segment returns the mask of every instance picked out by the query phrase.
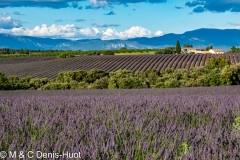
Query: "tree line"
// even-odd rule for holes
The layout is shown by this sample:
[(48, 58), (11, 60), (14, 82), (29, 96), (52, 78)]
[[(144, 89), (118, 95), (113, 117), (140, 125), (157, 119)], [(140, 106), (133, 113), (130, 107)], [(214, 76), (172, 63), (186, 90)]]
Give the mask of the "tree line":
[[(147, 53), (152, 52), (155, 54), (186, 54), (182, 52), (181, 51), (181, 46), (179, 41), (177, 41), (175, 46), (171, 46), (160, 49), (128, 49), (125, 47), (121, 47), (120, 49), (112, 50), (90, 50), (86, 51), (78, 50), (37, 50), (21, 49), (17, 50), (6, 48), (4, 48), (0, 49), (0, 58), (22, 57), (30, 57), (43, 56), (41, 57), (50, 56), (56, 56), (59, 58), (64, 58), (73, 57), (74, 55), (78, 56), (89, 55), (113, 55), (119, 53)], [(232, 46), (230, 50), (227, 51), (227, 53), (240, 53), (240, 48), (238, 48), (234, 46)], [(200, 50), (207, 51), (214, 48), (210, 45), (205, 48)], [(193, 47), (193, 45), (187, 43), (182, 46), (184, 47)]]

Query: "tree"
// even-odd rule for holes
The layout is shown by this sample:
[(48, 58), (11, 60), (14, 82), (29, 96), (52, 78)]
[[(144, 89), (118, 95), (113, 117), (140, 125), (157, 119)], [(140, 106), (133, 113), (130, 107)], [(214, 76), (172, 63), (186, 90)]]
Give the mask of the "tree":
[(211, 49), (213, 49), (213, 47), (211, 46), (207, 46), (205, 50), (208, 51)]
[(164, 54), (173, 54), (175, 49), (175, 47), (166, 47), (164, 50)]
[(61, 59), (62, 58), (67, 58), (74, 57), (74, 55), (67, 51), (65, 52), (63, 52), (58, 55), (57, 58)]
[(122, 51), (126, 51), (127, 50), (126, 47), (122, 47), (118, 50)]
[(106, 55), (114, 55), (114, 52), (110, 50), (106, 50), (101, 54)]
[(176, 46), (176, 53), (180, 54), (181, 52), (181, 48), (180, 43), (181, 42), (177, 41)]
[(187, 43), (183, 45), (185, 46), (183, 47), (187, 47), (192, 48), (194, 46), (188, 43)]
[(239, 53), (240, 52), (240, 48), (238, 48), (234, 46), (232, 46), (230, 50), (227, 51), (227, 53)]

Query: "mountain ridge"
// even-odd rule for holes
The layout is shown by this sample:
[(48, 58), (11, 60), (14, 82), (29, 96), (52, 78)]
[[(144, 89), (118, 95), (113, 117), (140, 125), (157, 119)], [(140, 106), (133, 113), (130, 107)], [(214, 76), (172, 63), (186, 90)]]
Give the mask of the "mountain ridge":
[(63, 50), (95, 50), (114, 49), (118, 49), (122, 47), (130, 48), (134, 49), (135, 48), (141, 49), (142, 48), (164, 48), (168, 46), (175, 46), (177, 40), (179, 40), (182, 46), (187, 43), (191, 44), (197, 48), (204, 48), (209, 45), (211, 45), (215, 48), (223, 49), (225, 51), (229, 49), (233, 46), (240, 47), (240, 29), (213, 29), (203, 28), (191, 31), (180, 34), (169, 33), (158, 37), (146, 38), (148, 37), (133, 38), (125, 40), (117, 39), (110, 40), (92, 39), (86, 39), (78, 40), (58, 39), (44, 38), (25, 36), (17, 36), (9, 34), (0, 34), (0, 48), (23, 49), (30, 49), (39, 50), (37, 49), (46, 50), (50, 49)]

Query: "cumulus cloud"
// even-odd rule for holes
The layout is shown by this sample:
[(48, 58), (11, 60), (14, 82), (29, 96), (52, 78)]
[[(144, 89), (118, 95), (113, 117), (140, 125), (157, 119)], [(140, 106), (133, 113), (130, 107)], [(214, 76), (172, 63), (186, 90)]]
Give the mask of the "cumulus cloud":
[(5, 17), (4, 15), (4, 17), (0, 17), (0, 28), (7, 29), (18, 28), (22, 26), (21, 21), (13, 19), (9, 16)]
[(186, 6), (191, 7), (196, 7), (193, 10), (193, 12), (202, 12), (206, 11), (215, 12), (223, 12), (227, 11), (234, 12), (240, 12), (240, 1), (238, 0), (205, 0), (197, 0), (193, 1), (189, 1), (185, 3)]
[(34, 36), (39, 37), (49, 37), (64, 38), (68, 38), (75, 37), (78, 32), (79, 32), (77, 28), (72, 24), (68, 24), (63, 26), (62, 25), (58, 25), (54, 24), (51, 26), (47, 26), (46, 24), (42, 24), (42, 26), (37, 26), (32, 29), (20, 27), (21, 28), (15, 28), (7, 30), (5, 29), (1, 29), (0, 32), (3, 33), (8, 33), (16, 35)]
[(112, 29), (110, 28), (103, 32), (102, 37), (102, 39), (126, 39), (140, 37), (149, 37), (160, 36), (164, 34), (160, 31), (155, 32), (157, 33), (153, 33), (149, 30), (139, 26), (134, 26), (132, 27), (128, 30), (121, 32), (119, 32), (114, 29)]
[(0, 29), (0, 33), (6, 33), (16, 35), (23, 35), (28, 36), (43, 37), (56, 38), (77, 39), (92, 39), (99, 38), (104, 40), (113, 39), (125, 39), (139, 37), (152, 37), (159, 36), (163, 35), (162, 31), (158, 31), (154, 33), (149, 30), (139, 26), (134, 26), (127, 30), (120, 32), (114, 29), (110, 28), (107, 29), (102, 31), (100, 30), (96, 27), (80, 28), (72, 24), (62, 25), (58, 25), (54, 24), (50, 26), (45, 25), (47, 24), (42, 24), (42, 26), (37, 26), (32, 29), (20, 27), (21, 28), (4, 29)]
[(163, 32), (162, 31), (158, 31), (154, 34), (157, 36), (162, 36), (163, 34)]

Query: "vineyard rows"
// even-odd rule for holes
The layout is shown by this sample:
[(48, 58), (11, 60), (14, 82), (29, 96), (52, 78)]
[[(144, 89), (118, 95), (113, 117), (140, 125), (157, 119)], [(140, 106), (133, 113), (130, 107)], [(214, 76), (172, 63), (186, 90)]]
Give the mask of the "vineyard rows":
[[(163, 54), (161, 55), (147, 55), (125, 56), (82, 56), (64, 59), (57, 59), (53, 57), (35, 57), (18, 58), (0, 59), (0, 72), (4, 72), (6, 76), (15, 75), (22, 77), (29, 76), (41, 78), (45, 77), (52, 79), (56, 78), (57, 74), (62, 71), (85, 70), (90, 70), (96, 68), (109, 72), (118, 70), (123, 69), (134, 71), (145, 71), (151, 69), (155, 69), (162, 72), (167, 68), (178, 69), (188, 69), (192, 67), (203, 66), (205, 65), (207, 60), (212, 56), (219, 56), (217, 55), (205, 55), (201, 54), (191, 55), (177, 55)], [(240, 63), (240, 54), (226, 54), (223, 56), (230, 60), (232, 64)]]

